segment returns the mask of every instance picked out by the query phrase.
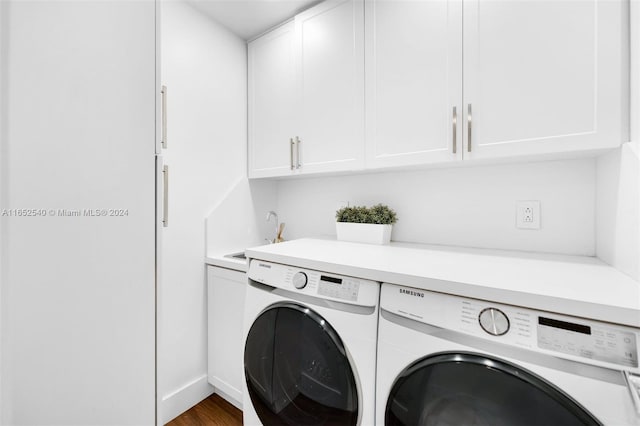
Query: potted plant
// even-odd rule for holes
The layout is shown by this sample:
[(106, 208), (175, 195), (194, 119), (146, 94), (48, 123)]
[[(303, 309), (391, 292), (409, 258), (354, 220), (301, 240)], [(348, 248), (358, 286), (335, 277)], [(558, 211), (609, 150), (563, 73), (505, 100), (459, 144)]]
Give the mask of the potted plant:
[(338, 240), (368, 243), (375, 244), (388, 244), (390, 240), (392, 228), (392, 224), (397, 221), (397, 215), (392, 209), (382, 204), (378, 204), (369, 208), (364, 206), (344, 207), (336, 211), (336, 230)]

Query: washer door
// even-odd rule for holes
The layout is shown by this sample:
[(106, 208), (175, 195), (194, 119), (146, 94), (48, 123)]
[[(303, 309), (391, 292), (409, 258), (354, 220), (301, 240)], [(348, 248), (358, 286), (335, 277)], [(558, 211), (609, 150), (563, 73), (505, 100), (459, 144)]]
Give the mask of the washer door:
[(255, 411), (264, 425), (318, 425), (325, 424), (356, 425), (358, 417), (358, 397), (355, 378), (344, 345), (332, 326), (313, 310), (297, 304), (285, 302), (272, 305), (260, 314), (253, 324), (247, 336), (244, 359), (245, 373), (248, 390)]
[(423, 359), (406, 368), (393, 385), (387, 403), (385, 415), (385, 425), (506, 425), (596, 425), (600, 424), (589, 412), (560, 390), (535, 374), (507, 362), (472, 353), (441, 353)]

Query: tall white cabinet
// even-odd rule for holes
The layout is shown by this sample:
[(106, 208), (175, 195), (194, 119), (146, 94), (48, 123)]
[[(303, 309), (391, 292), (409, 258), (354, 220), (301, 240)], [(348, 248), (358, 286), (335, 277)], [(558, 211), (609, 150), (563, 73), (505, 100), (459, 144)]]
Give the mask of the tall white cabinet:
[(2, 171), (0, 201), (2, 210), (26, 212), (1, 216), (1, 307), (0, 406), (3, 425), (151, 425), (155, 423), (155, 213), (156, 70), (156, 11), (154, 2), (43, 2), (1, 1), (3, 48), (0, 52), (2, 107), (0, 112)]

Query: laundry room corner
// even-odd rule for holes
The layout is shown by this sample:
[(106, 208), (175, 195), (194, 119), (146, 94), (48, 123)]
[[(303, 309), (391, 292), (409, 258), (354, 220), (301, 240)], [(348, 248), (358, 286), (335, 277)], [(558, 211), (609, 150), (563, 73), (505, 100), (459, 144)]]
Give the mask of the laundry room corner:
[(630, 141), (610, 153), (599, 157), (597, 161), (597, 257), (640, 282), (640, 1), (632, 0), (630, 4), (630, 62), (629, 73), (630, 113), (629, 117)]

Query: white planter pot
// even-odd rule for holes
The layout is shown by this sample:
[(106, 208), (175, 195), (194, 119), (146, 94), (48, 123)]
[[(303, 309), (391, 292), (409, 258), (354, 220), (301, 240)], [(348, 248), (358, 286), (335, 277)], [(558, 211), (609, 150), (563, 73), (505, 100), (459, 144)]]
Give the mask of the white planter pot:
[(367, 224), (359, 223), (336, 222), (337, 239), (341, 241), (347, 241), (374, 244), (389, 244), (392, 230), (392, 225)]

